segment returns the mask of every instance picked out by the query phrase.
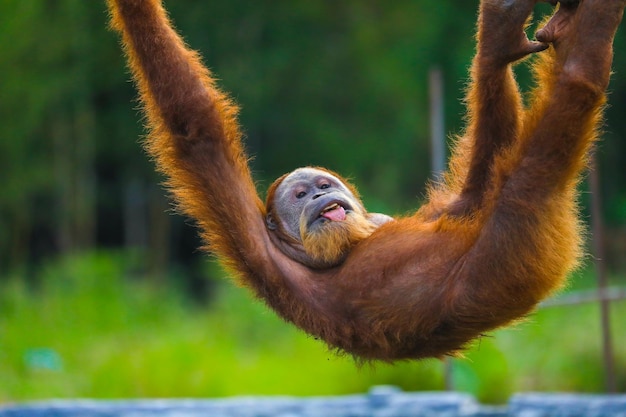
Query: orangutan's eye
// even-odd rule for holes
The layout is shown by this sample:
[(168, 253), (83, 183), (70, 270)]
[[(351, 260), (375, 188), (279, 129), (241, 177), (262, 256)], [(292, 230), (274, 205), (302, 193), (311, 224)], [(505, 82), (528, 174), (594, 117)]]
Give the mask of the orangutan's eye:
[(298, 193), (297, 192), (296, 198), (300, 199), (306, 196), (307, 193), (303, 191), (302, 191)]
[(320, 189), (326, 189), (330, 187), (330, 184), (326, 183), (323, 183), (320, 187)]

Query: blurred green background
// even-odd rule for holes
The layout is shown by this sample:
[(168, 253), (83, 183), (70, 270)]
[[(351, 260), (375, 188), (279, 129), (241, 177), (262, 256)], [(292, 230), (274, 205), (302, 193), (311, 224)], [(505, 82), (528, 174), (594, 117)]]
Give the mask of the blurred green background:
[[(169, 204), (151, 164), (138, 144), (143, 132), (135, 94), (115, 34), (108, 29), (104, 1), (64, 0), (0, 0), (0, 402), (58, 397), (92, 397), (96, 398), (222, 396), (249, 394), (323, 395), (362, 392), (376, 384), (395, 384), (407, 390), (444, 389), (443, 363), (436, 361), (357, 367), (349, 357), (337, 357), (321, 344), (283, 322), (243, 290), (235, 288), (210, 257), (200, 252), (195, 230), (188, 220), (168, 213)], [(446, 130), (457, 133), (462, 127), (462, 94), (474, 46), (473, 35), (478, 1), (424, 0), (369, 1), (249, 0), (214, 1), (174, 0), (165, 2), (177, 26), (192, 47), (199, 50), (222, 84), (242, 106), (241, 119), (260, 192), (276, 177), (301, 165), (324, 165), (356, 181), (370, 210), (401, 215), (419, 206), (429, 174), (428, 71), (436, 66), (444, 72)], [(454, 388), (472, 393), (485, 402), (504, 402), (513, 392), (532, 390), (600, 392), (604, 389), (598, 307), (594, 304), (545, 309), (518, 326), (481, 338), (463, 358), (451, 362)], [(626, 238), (626, 128), (626, 53), (626, 33), (619, 33), (605, 132), (597, 150), (606, 227), (606, 262), (613, 285), (624, 285)], [(626, 302), (612, 304), (617, 389), (626, 391), (626, 329), (620, 318), (626, 314)], [(589, 265), (572, 277), (571, 291), (595, 287), (593, 268)], [(582, 184), (583, 214), (588, 219), (589, 193)], [(528, 87), (528, 69), (519, 66), (519, 83)]]

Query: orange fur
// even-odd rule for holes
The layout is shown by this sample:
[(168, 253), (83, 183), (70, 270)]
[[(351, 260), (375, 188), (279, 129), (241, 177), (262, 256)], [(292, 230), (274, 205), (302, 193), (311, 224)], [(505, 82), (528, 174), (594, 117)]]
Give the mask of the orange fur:
[[(445, 182), (431, 187), (428, 203), (413, 215), (383, 224), (368, 237), (353, 245), (344, 262), (331, 268), (313, 270), (285, 255), (277, 246), (265, 224), (266, 210), (271, 213), (276, 184), (269, 189), (267, 210), (258, 197), (247, 164), (236, 119), (237, 107), (215, 87), (214, 79), (173, 30), (159, 0), (107, 0), (112, 11), (112, 26), (120, 31), (145, 108), (151, 133), (146, 145), (161, 171), (168, 175), (170, 188), (183, 211), (196, 220), (209, 247), (238, 277), (281, 316), (335, 348), (363, 359), (393, 360), (454, 354), (471, 340), (492, 329), (511, 323), (530, 312), (538, 302), (562, 285), (568, 272), (577, 264), (582, 249), (574, 188), (596, 135), (610, 72), (613, 36), (623, 14), (624, 0), (585, 0), (563, 3), (551, 21), (537, 35), (544, 44), (527, 41), (523, 31), (536, 0), (481, 0), (477, 39), (478, 44), (466, 100), (468, 108), (467, 129), (458, 139)], [(513, 62), (550, 45), (550, 50), (542, 53), (533, 67), (538, 81), (529, 108), (524, 108), (511, 69)], [(315, 251), (340, 248), (337, 236), (315, 238)]]
[(370, 236), (378, 227), (372, 224), (364, 216), (358, 215), (348, 217), (342, 224), (335, 224), (328, 226), (322, 230), (308, 233), (305, 226), (301, 224), (301, 234), (303, 237), (303, 243), (304, 249), (310, 257), (323, 263), (330, 265), (334, 265), (343, 260), (353, 247), (361, 241)]

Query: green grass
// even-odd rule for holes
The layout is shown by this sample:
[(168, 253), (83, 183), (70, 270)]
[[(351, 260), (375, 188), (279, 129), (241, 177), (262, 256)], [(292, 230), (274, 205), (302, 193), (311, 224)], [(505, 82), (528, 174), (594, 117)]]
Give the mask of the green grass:
[[(219, 278), (213, 303), (203, 307), (186, 299), (174, 284), (151, 283), (147, 278), (132, 277), (132, 262), (120, 254), (98, 253), (68, 258), (51, 264), (41, 270), (34, 289), (25, 285), (23, 276), (18, 273), (0, 280), (0, 402), (54, 398), (216, 397), (238, 395), (323, 395), (365, 392), (373, 385), (394, 384), (406, 390), (434, 390), (443, 388), (443, 364), (436, 360), (358, 368), (350, 358), (336, 356), (323, 345), (282, 321), (246, 292)], [(505, 402), (513, 392), (535, 390), (596, 392), (603, 388), (598, 311), (595, 305), (544, 309), (525, 323), (481, 339), (467, 354), (467, 358), (452, 361), (454, 382), (457, 389), (472, 393), (485, 402)], [(626, 303), (616, 303), (613, 308), (615, 345), (619, 370), (625, 369), (626, 355), (619, 347), (626, 343), (626, 333), (618, 319), (626, 313)], [(589, 285), (589, 278), (576, 278), (577, 286)], [(622, 372), (620, 382), (622, 390), (626, 387), (626, 375)], [(221, 275), (209, 266), (207, 275)]]

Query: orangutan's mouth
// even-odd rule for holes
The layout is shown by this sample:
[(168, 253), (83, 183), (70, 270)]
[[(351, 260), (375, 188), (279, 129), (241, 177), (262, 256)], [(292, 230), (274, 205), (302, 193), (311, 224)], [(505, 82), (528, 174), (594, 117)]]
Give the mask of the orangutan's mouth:
[(318, 217), (322, 217), (329, 220), (334, 221), (344, 221), (346, 218), (346, 208), (345, 208), (337, 202), (333, 202), (321, 210)]

